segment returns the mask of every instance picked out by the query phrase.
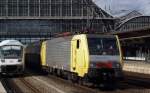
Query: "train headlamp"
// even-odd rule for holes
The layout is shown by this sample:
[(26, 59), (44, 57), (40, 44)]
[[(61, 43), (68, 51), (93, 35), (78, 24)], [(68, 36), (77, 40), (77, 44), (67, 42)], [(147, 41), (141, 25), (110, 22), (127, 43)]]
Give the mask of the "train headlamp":
[(121, 66), (119, 63), (115, 65), (118, 67), (119, 69)]
[(90, 63), (90, 67), (93, 68), (97, 67), (96, 66), (96, 63)]
[(121, 68), (121, 67), (120, 63), (114, 62), (113, 64), (113, 68)]

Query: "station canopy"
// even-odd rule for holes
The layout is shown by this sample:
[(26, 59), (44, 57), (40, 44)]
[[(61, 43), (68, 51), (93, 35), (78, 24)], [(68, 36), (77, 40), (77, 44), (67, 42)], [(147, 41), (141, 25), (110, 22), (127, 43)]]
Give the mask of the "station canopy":
[(93, 1), (94, 0), (0, 0), (0, 42), (1, 40), (10, 39), (14, 39), (19, 40), (23, 43), (28, 43), (37, 41), (45, 39), (50, 39), (51, 37), (54, 33), (71, 32), (76, 32), (85, 30), (87, 28), (92, 28), (92, 30), (99, 32), (108, 32), (114, 29), (114, 18), (109, 14), (96, 5)]
[(141, 14), (141, 13), (137, 11), (133, 11), (128, 14), (117, 19), (116, 23), (115, 24), (115, 31), (120, 32), (125, 32), (132, 31), (130, 32), (137, 30), (150, 29), (150, 16), (146, 16)]

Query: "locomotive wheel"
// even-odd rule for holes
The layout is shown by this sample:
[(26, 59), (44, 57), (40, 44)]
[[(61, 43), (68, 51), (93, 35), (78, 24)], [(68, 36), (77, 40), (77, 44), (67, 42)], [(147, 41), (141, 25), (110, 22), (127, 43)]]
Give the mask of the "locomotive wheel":
[(88, 77), (86, 76), (82, 77), (84, 78), (80, 77), (79, 78), (78, 83), (81, 85), (89, 85)]
[(72, 74), (72, 80), (75, 84), (76, 83), (78, 82), (78, 78), (77, 74), (73, 73)]
[(55, 69), (53, 67), (52, 70), (52, 75), (56, 75)]
[(53, 75), (57, 76), (57, 69), (55, 68), (53, 68)]
[(49, 72), (51, 75), (53, 71), (51, 67), (49, 67)]
[(65, 79), (68, 79), (68, 72), (67, 72), (63, 70), (62, 71), (62, 76), (61, 77)]
[(61, 77), (62, 75), (62, 71), (59, 69), (55, 70), (57, 71), (56, 74), (57, 72), (57, 76)]
[(77, 82), (77, 76), (73, 73), (68, 72), (67, 79), (72, 82), (75, 83)]
[(73, 77), (72, 79), (72, 73), (70, 73), (68, 72), (67, 78), (69, 82), (72, 82)]
[(80, 85), (83, 85), (83, 78), (79, 77), (78, 82)]

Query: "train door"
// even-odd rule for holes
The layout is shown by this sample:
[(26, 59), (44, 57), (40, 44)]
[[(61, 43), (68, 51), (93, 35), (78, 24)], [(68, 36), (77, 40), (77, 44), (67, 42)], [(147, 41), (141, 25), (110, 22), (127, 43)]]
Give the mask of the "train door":
[(85, 64), (84, 59), (84, 54), (81, 44), (82, 46), (81, 41), (80, 39), (75, 39), (77, 40), (73, 40), (72, 43), (72, 68), (73, 72), (79, 73), (77, 74), (80, 76), (84, 76), (84, 68)]
[(71, 70), (72, 72), (76, 72), (76, 40), (72, 40), (71, 45)]

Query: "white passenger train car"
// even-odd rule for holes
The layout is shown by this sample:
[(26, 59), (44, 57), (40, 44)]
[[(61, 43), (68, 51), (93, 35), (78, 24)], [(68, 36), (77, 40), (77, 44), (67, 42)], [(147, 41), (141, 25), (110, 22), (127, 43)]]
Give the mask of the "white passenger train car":
[(0, 73), (3, 74), (22, 74), (22, 73), (24, 70), (24, 54), (23, 56), (24, 50), (24, 45), (20, 42), (16, 40), (5, 40), (1, 42), (0, 45)]

